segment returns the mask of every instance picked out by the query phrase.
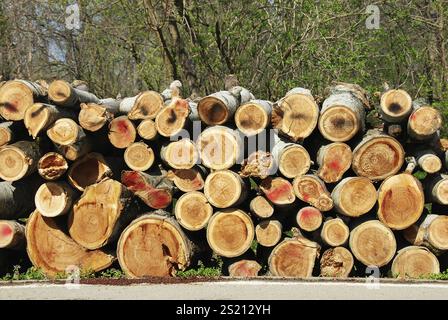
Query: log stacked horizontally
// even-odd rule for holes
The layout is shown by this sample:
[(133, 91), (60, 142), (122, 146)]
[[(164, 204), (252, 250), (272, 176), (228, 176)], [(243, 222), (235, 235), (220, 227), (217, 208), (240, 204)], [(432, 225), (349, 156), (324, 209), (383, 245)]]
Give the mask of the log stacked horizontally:
[[(386, 89), (377, 101), (358, 85), (338, 82), (329, 86), (322, 97), (314, 96), (307, 88), (295, 87), (274, 102), (255, 96), (236, 82), (223, 90), (194, 100), (181, 98), (181, 82), (175, 81), (163, 92), (148, 90), (123, 99), (99, 98), (81, 81), (56, 80), (48, 84), (44, 81), (11, 80), (0, 88), (0, 251), (26, 252), (31, 263), (51, 278), (74, 267), (98, 271), (117, 263), (128, 277), (173, 276), (213, 253), (225, 262), (223, 272), (236, 277), (266, 275), (286, 277), (336, 277), (365, 276), (367, 271), (376, 266), (384, 276), (417, 277), (440, 272), (447, 260), (448, 242), (448, 192), (447, 158), (439, 132), (443, 122), (440, 112), (420, 99), (414, 99), (404, 89)], [(376, 107), (382, 124), (370, 124), (365, 115)]]

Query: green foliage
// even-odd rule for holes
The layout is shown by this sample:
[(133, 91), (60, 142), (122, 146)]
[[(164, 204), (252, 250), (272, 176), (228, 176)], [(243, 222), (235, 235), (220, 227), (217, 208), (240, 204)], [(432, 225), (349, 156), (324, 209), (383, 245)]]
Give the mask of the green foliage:
[(220, 264), (220, 265), (212, 267), (206, 267), (201, 260), (200, 262), (199, 260), (197, 268), (193, 268), (183, 271), (177, 271), (176, 274), (179, 277), (185, 278), (194, 277), (217, 277), (221, 275), (222, 274), (221, 269), (222, 271), (222, 260)]
[(421, 277), (424, 279), (439, 280), (448, 280), (448, 270), (446, 270), (442, 272), (437, 274), (432, 274), (425, 276)]
[(26, 280), (44, 280), (47, 278), (46, 277), (43, 272), (39, 269), (35, 267), (28, 268), (24, 273), (20, 273), (21, 266), (17, 265), (13, 267), (13, 273), (8, 273), (2, 277), (0, 279), (1, 281), (5, 281)]
[(419, 180), (422, 180), (426, 178), (427, 174), (425, 171), (424, 171), (419, 170), (415, 172), (414, 171), (413, 176)]
[(103, 278), (117, 279), (121, 279), (126, 277), (124, 273), (119, 269), (114, 268), (110, 268), (100, 273), (100, 277)]

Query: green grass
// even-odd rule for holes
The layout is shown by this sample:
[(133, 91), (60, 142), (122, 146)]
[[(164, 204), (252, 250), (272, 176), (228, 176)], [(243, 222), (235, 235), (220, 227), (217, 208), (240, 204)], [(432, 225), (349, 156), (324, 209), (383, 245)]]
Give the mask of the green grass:
[(217, 277), (222, 275), (222, 261), (219, 266), (206, 267), (200, 260), (198, 263), (198, 267), (194, 269), (190, 269), (183, 271), (177, 271), (176, 275), (179, 277), (185, 278), (194, 277)]
[(25, 280), (42, 280), (46, 279), (46, 277), (44, 273), (39, 269), (35, 267), (32, 267), (28, 269), (23, 273), (20, 272), (21, 267), (17, 265), (13, 267), (13, 273), (8, 273), (4, 275), (4, 276), (0, 278), (1, 281)]
[(448, 270), (446, 270), (442, 272), (437, 274), (432, 274), (425, 276), (421, 277), (424, 279), (439, 280), (448, 280)]

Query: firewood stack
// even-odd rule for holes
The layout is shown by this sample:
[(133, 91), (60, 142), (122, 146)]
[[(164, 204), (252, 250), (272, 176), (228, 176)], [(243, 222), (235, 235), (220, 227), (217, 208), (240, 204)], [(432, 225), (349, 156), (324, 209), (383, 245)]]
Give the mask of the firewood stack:
[[(420, 100), (413, 100), (405, 90), (386, 89), (376, 104), (358, 84), (333, 83), (318, 100), (306, 88), (293, 88), (276, 102), (255, 98), (251, 92), (235, 83), (223, 90), (193, 101), (181, 97), (181, 82), (175, 81), (164, 92), (147, 91), (121, 99), (101, 99), (90, 92), (86, 82), (57, 80), (50, 83), (14, 80), (3, 83), (0, 88), (0, 258), (7, 252), (26, 252), (31, 263), (51, 278), (74, 266), (99, 272), (117, 262), (128, 277), (172, 276), (213, 252), (224, 260), (225, 272), (232, 276), (331, 277), (365, 276), (365, 267), (377, 266), (385, 276), (415, 277), (440, 272), (443, 254), (448, 250), (448, 182), (446, 156), (438, 136), (443, 120), (439, 111)], [(378, 109), (381, 126), (372, 127), (365, 115)]]

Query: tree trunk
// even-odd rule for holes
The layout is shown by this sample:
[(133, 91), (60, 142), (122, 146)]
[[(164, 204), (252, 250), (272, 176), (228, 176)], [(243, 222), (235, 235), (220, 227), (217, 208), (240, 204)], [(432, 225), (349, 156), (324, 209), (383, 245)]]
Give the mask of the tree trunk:
[(41, 103), (35, 103), (25, 111), (24, 118), (24, 122), (25, 126), (28, 130), (29, 134), (35, 139), (41, 132), (45, 131), (51, 127), (57, 120), (62, 119), (76, 119), (76, 114), (69, 110), (57, 107), (52, 105)]
[(332, 218), (334, 219), (329, 219), (324, 222), (320, 235), (323, 242), (327, 245), (333, 247), (343, 246), (347, 241), (349, 237), (350, 233), (348, 226), (344, 223), (342, 219), (338, 218)]
[(38, 176), (34, 175), (13, 183), (5, 181), (0, 182), (0, 219), (10, 220), (28, 216), (31, 211), (34, 210), (34, 196), (42, 181)]
[(375, 220), (371, 220), (363, 223), (353, 229), (350, 233), (349, 245), (354, 257), (366, 266), (373, 266), (382, 267), (389, 263), (395, 255), (397, 245), (394, 234), (389, 228), (379, 221)]
[(407, 173), (392, 176), (383, 181), (378, 191), (378, 201), (379, 205), (378, 210), (378, 216), (379, 220), (392, 229), (397, 230), (403, 230), (415, 223), (419, 218), (423, 212), (425, 200), (422, 185), (415, 177)]
[(38, 172), (40, 176), (46, 180), (52, 181), (58, 179), (64, 175), (68, 169), (68, 164), (65, 158), (61, 154), (54, 152), (49, 152), (41, 157), (38, 163)]
[(169, 176), (179, 190), (183, 192), (198, 191), (203, 189), (205, 182), (205, 177), (207, 174), (206, 169), (200, 166), (196, 166), (190, 169), (177, 169), (170, 172)]
[(77, 142), (86, 137), (84, 130), (73, 120), (68, 118), (61, 118), (56, 121), (47, 131), (47, 135), (54, 143), (58, 145), (65, 146), (71, 145)]
[(189, 116), (190, 110), (189, 105), (187, 100), (178, 98), (174, 98), (168, 106), (164, 107), (157, 115), (155, 119), (155, 123), (157, 131), (160, 135), (164, 137), (168, 137), (177, 136), (189, 123)]
[(399, 123), (404, 121), (408, 118), (412, 111), (412, 99), (406, 91), (399, 89), (393, 89), (387, 91), (382, 94), (380, 102), (380, 112), (382, 119), (390, 123)]
[(44, 217), (36, 210), (28, 219), (26, 227), (27, 249), (28, 255), (33, 265), (41, 270), (49, 277), (56, 277), (58, 273), (66, 272), (68, 267), (77, 266), (86, 271), (91, 270), (96, 272), (107, 268), (113, 263), (114, 257), (100, 250), (89, 251), (78, 244), (65, 234), (52, 218)]
[(321, 212), (317, 209), (313, 207), (309, 206), (308, 206), (301, 208), (298, 212), (296, 216), (296, 221), (301, 230), (308, 231), (306, 232), (311, 232), (317, 230), (321, 225), (323, 221), (323, 216)]
[(434, 151), (430, 150), (422, 150), (422, 151), (416, 153), (416, 160), (420, 168), (424, 171), (430, 174), (433, 174), (439, 172), (442, 168), (442, 162), (440, 158), (436, 155)]
[(265, 247), (272, 247), (276, 245), (281, 240), (282, 236), (283, 228), (281, 223), (277, 220), (265, 220), (256, 225), (255, 232), (257, 243)]
[(249, 158), (245, 159), (241, 166), (241, 171), (239, 172), (240, 176), (245, 178), (250, 177), (256, 177), (264, 179), (273, 174), (275, 174), (275, 164), (272, 157), (270, 153), (261, 150), (257, 150), (249, 155)]
[(426, 248), (417, 246), (408, 246), (398, 251), (397, 255), (393, 261), (391, 269), (392, 275), (399, 278), (420, 278), (434, 274), (440, 273), (440, 266), (437, 257)]
[(111, 121), (109, 125), (109, 131), (108, 136), (110, 141), (113, 146), (119, 149), (124, 149), (128, 147), (135, 141), (136, 137), (136, 129), (133, 123), (129, 120), (127, 116), (120, 116)]
[(264, 197), (260, 195), (255, 197), (250, 201), (250, 210), (256, 217), (261, 218), (268, 218), (272, 216), (274, 212), (274, 208), (272, 204)]
[(191, 191), (183, 194), (177, 201), (174, 210), (175, 216), (180, 225), (186, 229), (192, 231), (197, 231), (205, 228), (209, 220), (213, 213), (213, 207), (209, 204), (207, 199), (203, 193), (196, 191)]
[(333, 183), (339, 181), (342, 177), (345, 172), (350, 168), (352, 161), (352, 152), (350, 148), (347, 144), (339, 142), (335, 142), (327, 145), (322, 146), (319, 150), (317, 154), (317, 160), (319, 167), (317, 174), (324, 182), (329, 183)]
[(395, 139), (389, 136), (382, 134), (377, 131), (369, 131), (361, 142), (356, 147), (353, 151), (353, 155), (352, 168), (357, 175), (360, 176), (366, 177), (374, 181), (378, 180), (382, 180), (397, 173), (401, 168), (404, 162), (404, 151), (402, 145)]
[(81, 104), (81, 109), (78, 118), (79, 123), (83, 129), (92, 132), (97, 132), (111, 122), (114, 117), (114, 114), (108, 111), (107, 107), (103, 105), (94, 103), (90, 103), (86, 104)]
[(105, 178), (112, 176), (112, 171), (111, 169), (102, 155), (98, 153), (89, 153), (71, 165), (69, 169), (67, 174), (68, 178), (68, 182), (74, 187), (80, 191), (84, 191), (84, 189), (88, 186), (99, 182)]
[(335, 209), (338, 213), (351, 217), (358, 217), (367, 213), (373, 208), (377, 200), (377, 192), (375, 187), (369, 179), (364, 177), (348, 177), (339, 182), (333, 190), (331, 195), (333, 200)]
[(228, 272), (230, 277), (241, 277), (245, 278), (250, 277), (256, 277), (260, 271), (262, 267), (261, 266), (257, 261), (253, 260), (239, 260), (239, 261), (232, 263), (228, 268)]
[(247, 195), (247, 189), (245, 184), (239, 175), (229, 170), (222, 170), (210, 173), (207, 177), (204, 186), (204, 193), (208, 201), (214, 206), (218, 208), (227, 208), (236, 206), (244, 201)]
[(333, 207), (333, 201), (324, 183), (321, 179), (316, 176), (312, 175), (303, 175), (295, 178), (293, 182), (293, 189), (296, 196), (301, 200), (312, 205), (321, 211), (330, 211)]
[(215, 253), (221, 256), (230, 258), (240, 256), (250, 248), (255, 234), (253, 222), (247, 214), (241, 210), (237, 209), (227, 209), (227, 210), (216, 212), (210, 219), (207, 228), (207, 240), (210, 247)]
[(190, 169), (194, 166), (199, 163), (199, 154), (194, 142), (187, 138), (183, 138), (183, 139), (176, 141), (171, 142), (167, 145), (162, 147), (160, 151), (160, 155), (161, 159), (173, 169)]
[(177, 270), (185, 270), (190, 264), (195, 252), (195, 248), (175, 219), (169, 216), (168, 212), (162, 212), (156, 211), (153, 213), (144, 215), (136, 219), (123, 231), (118, 242), (117, 249), (118, 260), (121, 268), (127, 276), (132, 278), (154, 276), (174, 276)]
[(442, 126), (442, 116), (440, 112), (436, 109), (432, 107), (428, 106), (419, 106), (414, 104), (414, 110), (409, 118), (407, 129), (408, 134), (411, 138), (422, 141), (430, 140), (436, 135), (438, 131)]
[(155, 137), (156, 139), (158, 133), (157, 130), (155, 123), (152, 119), (146, 119), (142, 121), (141, 121), (137, 128), (137, 132), (139, 136), (143, 139), (148, 140), (155, 140)]
[(354, 264), (354, 259), (352, 253), (347, 249), (343, 247), (337, 247), (328, 249), (324, 252), (320, 261), (320, 275), (324, 277), (341, 278), (347, 278), (350, 274), (353, 268)]
[(431, 201), (443, 205), (448, 205), (448, 176), (443, 174), (439, 175), (439, 174), (428, 178), (425, 182), (425, 187), (426, 199)]
[(26, 245), (25, 230), (25, 226), (15, 221), (9, 220), (0, 220), (0, 249), (6, 249), (21, 250), (25, 249)]
[(278, 168), (282, 175), (286, 177), (291, 179), (301, 175), (306, 174), (309, 170), (312, 163), (308, 151), (302, 146), (298, 144), (292, 143), (288, 143), (276, 137), (275, 144), (272, 149), (272, 156), (275, 161)]
[[(101, 101), (95, 95), (87, 91), (74, 87), (65, 81), (61, 80), (54, 80), (50, 85), (48, 89), (48, 95), (49, 99), (57, 105), (65, 107), (77, 107), (81, 103), (98, 103)], [(86, 87), (82, 89), (87, 89)]]
[(36, 142), (24, 141), (20, 141), (13, 144), (5, 146), (0, 149), (0, 171), (0, 178), (6, 181), (17, 181), (29, 175), (37, 170), (37, 164), (41, 156), (40, 146)]
[(67, 183), (63, 182), (48, 182), (41, 185), (37, 191), (35, 195), (35, 205), (37, 209), (43, 216), (48, 217), (54, 217), (62, 215), (67, 214), (72, 207), (73, 202), (77, 195), (74, 189), (71, 188)]
[(428, 248), (437, 255), (439, 255), (448, 250), (448, 216), (442, 215), (429, 214), (418, 224), (412, 226), (404, 231), (404, 236), (407, 241), (414, 245), (419, 246), (424, 246)]
[(152, 148), (143, 142), (135, 142), (126, 148), (124, 155), (124, 159), (127, 166), (133, 170), (138, 171), (145, 171), (149, 169), (153, 165), (155, 158)]
[(316, 127), (319, 115), (319, 109), (310, 91), (302, 88), (294, 88), (287, 93), (284, 97), (274, 104), (271, 119), (271, 123), (274, 129), (278, 129), (280, 133), (289, 139), (295, 142), (303, 140), (311, 134)]
[(289, 181), (283, 178), (279, 177), (271, 178), (273, 177), (268, 177), (261, 182), (260, 187), (261, 190), (269, 201), (276, 205), (284, 205), (291, 204), (295, 201), (296, 197), (294, 193), (293, 187)]
[(242, 105), (236, 110), (234, 118), (235, 118), (235, 123), (237, 127), (241, 132), (247, 136), (253, 136), (258, 134), (262, 132), (268, 126), (270, 122), (270, 118), (272, 110), (272, 102), (264, 100), (252, 100)]
[(159, 112), (164, 106), (164, 102), (162, 96), (158, 92), (152, 91), (144, 91), (136, 96), (128, 98), (125, 98), (121, 101), (119, 111), (124, 114), (128, 115), (129, 119), (133, 120), (146, 119), (154, 119)]

